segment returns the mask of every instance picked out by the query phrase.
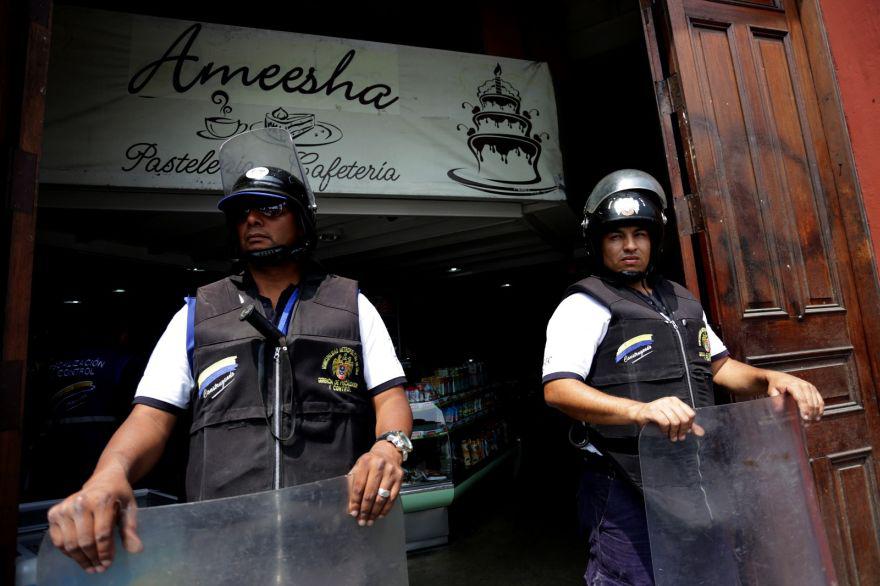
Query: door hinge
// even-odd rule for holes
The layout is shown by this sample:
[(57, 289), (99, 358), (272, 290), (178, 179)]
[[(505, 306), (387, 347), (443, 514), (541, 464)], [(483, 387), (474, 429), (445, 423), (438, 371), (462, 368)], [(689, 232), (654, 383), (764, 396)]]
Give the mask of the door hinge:
[(694, 193), (690, 193), (685, 196), (690, 213), (692, 233), (705, 232), (705, 222), (703, 213), (701, 200), (698, 194)]
[(680, 82), (677, 73), (655, 83), (655, 89), (660, 110), (665, 115), (669, 115), (683, 110), (683, 99)]
[(674, 206), (679, 234), (683, 236), (687, 236), (701, 232), (705, 230), (701, 204), (699, 197), (695, 194), (687, 194), (682, 198), (674, 200)]

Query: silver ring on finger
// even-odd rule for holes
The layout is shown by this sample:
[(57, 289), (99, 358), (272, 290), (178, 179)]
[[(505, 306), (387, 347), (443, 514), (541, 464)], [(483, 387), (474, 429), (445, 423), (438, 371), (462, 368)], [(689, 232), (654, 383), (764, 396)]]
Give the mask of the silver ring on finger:
[(391, 493), (390, 490), (383, 488), (380, 487), (377, 492), (378, 499), (379, 498), (385, 499), (389, 497), (390, 497)]

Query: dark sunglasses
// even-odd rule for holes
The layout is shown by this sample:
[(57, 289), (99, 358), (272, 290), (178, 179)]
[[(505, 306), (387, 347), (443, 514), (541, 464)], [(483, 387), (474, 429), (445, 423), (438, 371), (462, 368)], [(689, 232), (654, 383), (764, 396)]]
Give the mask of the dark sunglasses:
[(267, 218), (276, 218), (281, 216), (286, 210), (286, 203), (280, 203), (278, 204), (249, 208), (239, 208), (234, 211), (234, 216), (240, 221), (245, 219), (253, 211)]

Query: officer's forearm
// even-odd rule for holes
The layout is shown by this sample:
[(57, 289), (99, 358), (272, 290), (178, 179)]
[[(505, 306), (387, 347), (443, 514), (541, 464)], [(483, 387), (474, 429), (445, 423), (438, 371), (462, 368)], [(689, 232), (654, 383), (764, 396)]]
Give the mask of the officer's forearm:
[(717, 367), (713, 362), (713, 383), (723, 387), (731, 393), (745, 395), (766, 395), (768, 379), (767, 377), (768, 371), (754, 367), (730, 358), (726, 358)]
[(374, 397), (373, 402), (376, 415), (376, 432), (377, 436), (389, 431), (402, 431), (410, 437), (412, 430), (412, 412), (405, 393), (402, 387), (398, 386), (387, 390)]
[(578, 420), (601, 425), (623, 425), (637, 423), (634, 413), (644, 404), (633, 400), (611, 396), (575, 379), (558, 379), (544, 384), (544, 396), (547, 404)]
[(115, 467), (124, 473), (129, 483), (134, 483), (152, 469), (161, 456), (176, 421), (175, 415), (144, 405), (136, 405), (132, 412), (115, 433), (102, 453), (95, 470), (94, 475), (102, 474)]

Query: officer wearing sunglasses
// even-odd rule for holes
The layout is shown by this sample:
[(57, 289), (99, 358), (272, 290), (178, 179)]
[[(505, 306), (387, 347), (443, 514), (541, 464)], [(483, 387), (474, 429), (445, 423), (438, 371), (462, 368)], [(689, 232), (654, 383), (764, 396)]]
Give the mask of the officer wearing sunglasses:
[[(134, 409), (103, 452), (95, 471), (82, 489), (49, 511), (51, 541), (90, 573), (103, 572), (114, 558), (112, 528), (118, 523), (124, 547), (133, 552), (140, 550), (131, 484), (148, 472), (160, 456), (180, 414), (188, 411), (192, 418), (186, 488), (188, 500), (222, 498), (350, 474), (349, 513), (359, 525), (368, 526), (388, 512), (398, 495), (403, 475), (402, 464), (411, 450), (412, 415), (403, 388), (405, 377), (386, 329), (374, 306), (361, 294), (356, 281), (326, 273), (310, 256), (316, 242), (316, 204), (288, 133), (278, 128), (255, 130), (232, 138), (221, 147), (220, 158), (224, 195), (217, 206), (224, 213), (242, 272), (202, 287), (172, 319), (156, 347), (137, 390)], [(272, 341), (239, 316), (250, 305), (284, 335)]]

